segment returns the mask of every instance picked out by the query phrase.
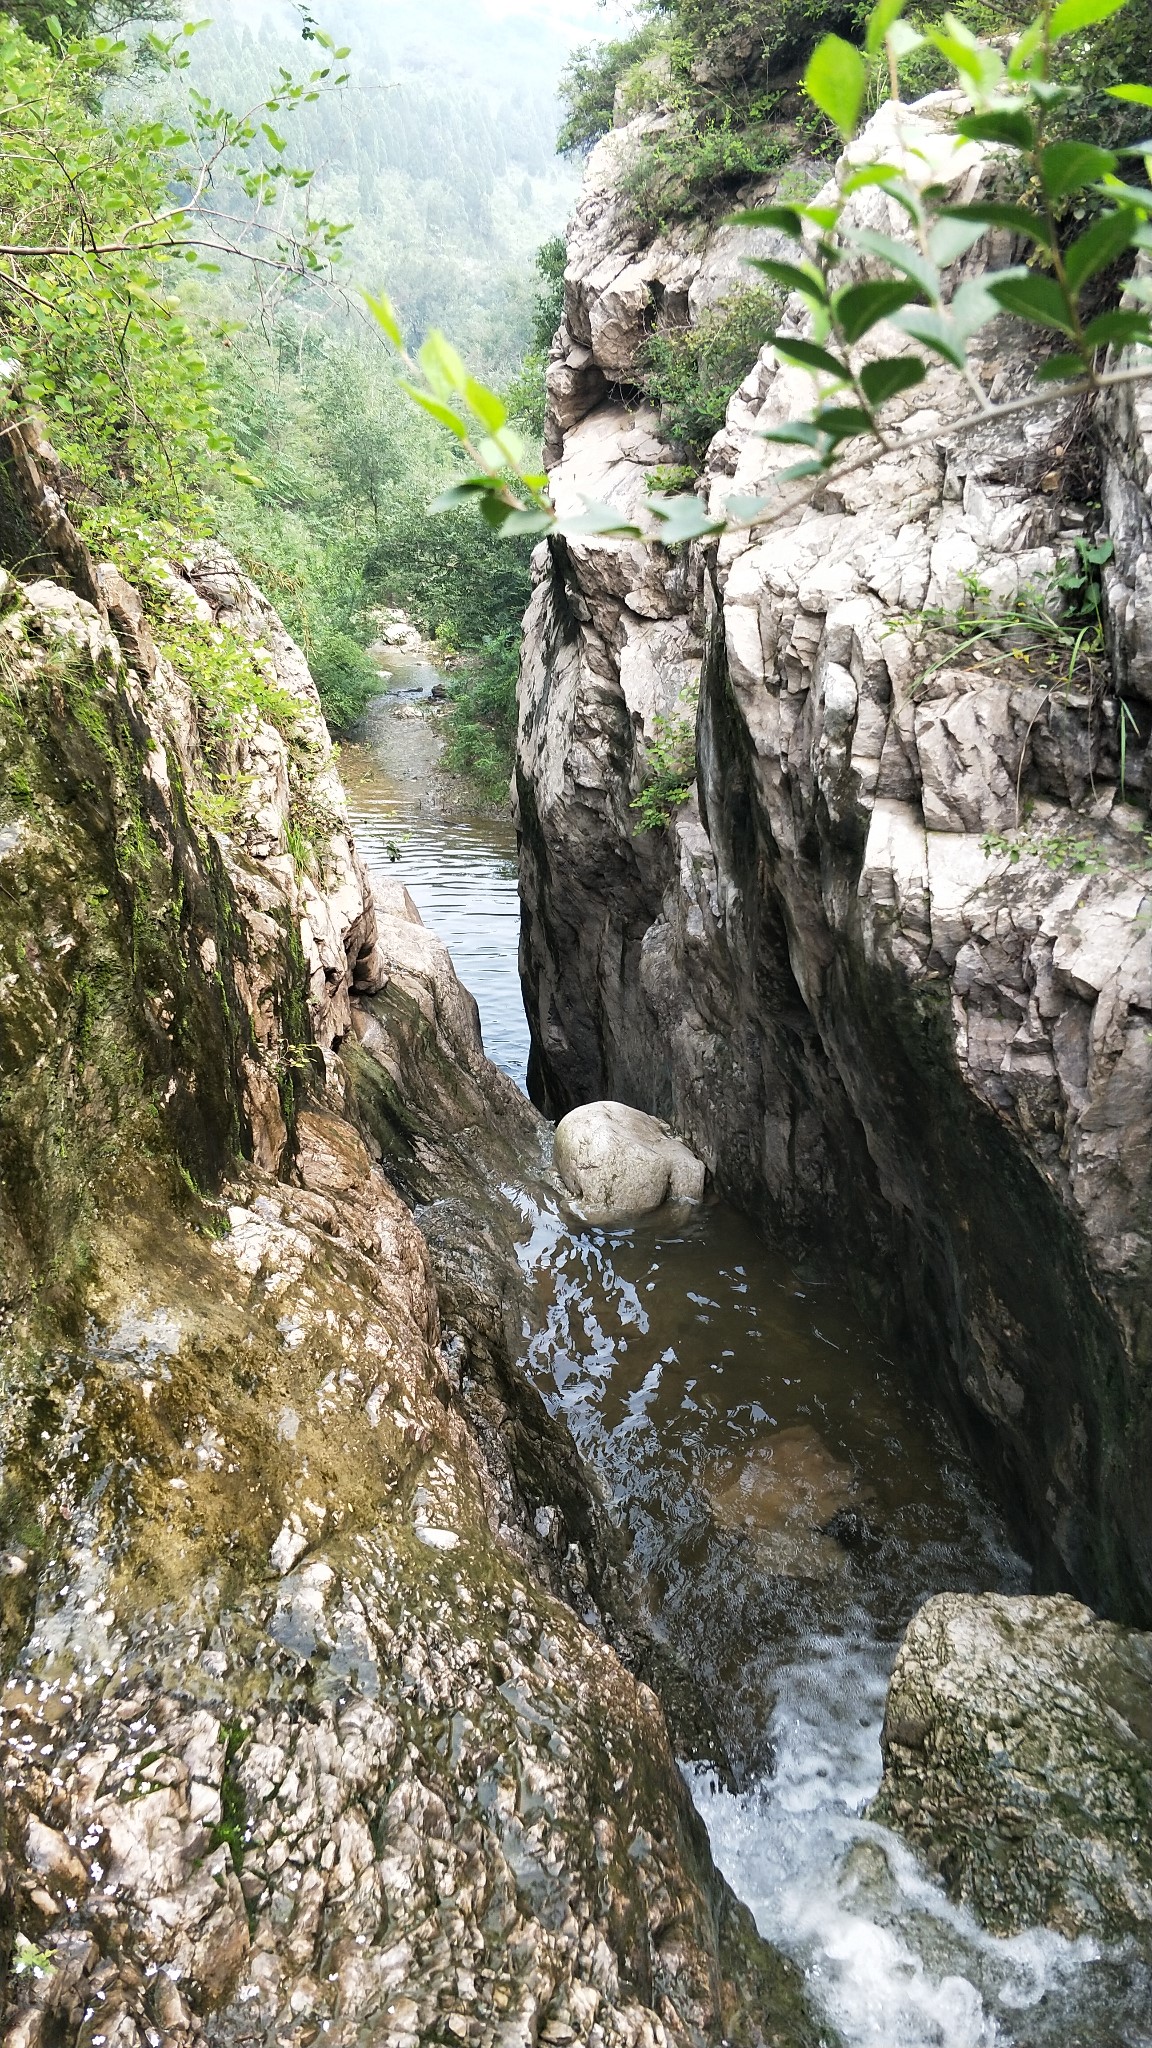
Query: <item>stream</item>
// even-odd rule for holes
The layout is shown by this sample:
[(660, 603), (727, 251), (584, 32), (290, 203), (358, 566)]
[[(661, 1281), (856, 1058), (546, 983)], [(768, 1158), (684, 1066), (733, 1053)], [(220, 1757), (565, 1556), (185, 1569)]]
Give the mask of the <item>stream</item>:
[[(576, 1228), (555, 1210), (532, 1211), (519, 1254), (539, 1311), (527, 1341), (527, 1367), (605, 1484), (613, 1514), (626, 1531), (654, 1631), (696, 1678), (716, 1735), (716, 1755), (683, 1766), (719, 1865), (768, 1937), (802, 1964), (817, 2004), (852, 2048), (1150, 2048), (1152, 1985), (1127, 1955), (1037, 1929), (1007, 1940), (986, 1935), (897, 1837), (864, 1817), (881, 1775), (879, 1736), (888, 1674), (904, 1625), (927, 1596), (942, 1589), (1027, 1591), (1030, 1574), (944, 1420), (917, 1393), (913, 1368), (883, 1355), (825, 1274), (789, 1266), (735, 1213), (715, 1199), (689, 1215), (665, 1210), (626, 1228)], [(523, 1085), (528, 1038), (516, 965), (519, 917), (512, 824), (445, 802), (428, 702), (436, 672), (410, 656), (387, 656), (390, 684), (341, 758), (355, 836), (370, 868), (405, 883), (426, 922), (448, 942), (459, 975), (477, 998), (487, 1052)]]

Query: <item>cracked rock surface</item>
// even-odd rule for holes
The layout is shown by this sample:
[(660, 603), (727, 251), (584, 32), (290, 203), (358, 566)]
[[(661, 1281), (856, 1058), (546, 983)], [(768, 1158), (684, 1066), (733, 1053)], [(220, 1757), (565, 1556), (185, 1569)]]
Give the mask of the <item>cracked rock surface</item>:
[(905, 1635), (891, 1680), (883, 1737), (885, 1776), (871, 1816), (901, 1828), (941, 1873), (953, 1897), (976, 1908), (985, 1924), (1002, 1934), (1045, 1923), (1064, 1935), (1152, 1941), (1152, 1636), (1107, 1623), (1068, 1596), (1015, 1597), (944, 1594), (927, 1601)]
[[(729, 1195), (784, 1245), (830, 1244), (935, 1395), (950, 1404), (1037, 1553), (1042, 1578), (1136, 1622), (1152, 1615), (1152, 946), (1149, 935), (1149, 413), (1131, 394), (1091, 417), (1063, 399), (950, 442), (941, 431), (973, 398), (941, 367), (894, 406), (892, 448), (765, 529), (678, 551), (586, 535), (539, 548), (522, 675), (517, 787), (533, 1096), (553, 1115), (607, 1096), (669, 1120)], [(549, 448), (558, 503), (585, 495), (638, 509), (651, 466), (669, 459), (658, 416), (639, 399), (641, 350), (652, 325), (687, 317), (714, 244), (643, 237), (620, 194), (620, 172), (639, 131), (623, 127), (594, 153), (570, 237), (564, 321), (554, 347)], [(959, 614), (975, 581), (1000, 608), (1050, 584), (1085, 532), (1092, 491), (1101, 491), (1116, 553), (1107, 571), (1110, 650), (1089, 673), (1022, 647), (993, 661), (985, 645), (924, 623)], [(732, 399), (700, 485), (713, 502), (763, 495), (789, 453), (757, 436), (808, 407), (809, 379), (765, 350)], [(985, 152), (946, 133), (956, 101), (940, 94), (909, 108), (882, 108), (835, 172), (870, 154), (970, 200), (985, 174)], [(697, 787), (663, 831), (639, 834), (631, 801), (643, 782), (656, 714), (695, 720)], [(982, 331), (974, 375), (994, 401), (1023, 392), (1035, 367), (1027, 332), (1004, 318)], [(905, 217), (874, 185), (848, 203), (854, 225), (899, 237)], [(998, 230), (954, 266), (954, 282), (1012, 256)], [(887, 354), (910, 345), (888, 328), (865, 345)], [(784, 324), (805, 332), (805, 306), (792, 300)]]
[(56, 575), (3, 584), (0, 720), (0, 1377), (0, 1639), (3, 1643), (0, 2036), (6, 2048), (191, 2048), (191, 2044), (526, 2044), (539, 2040), (650, 2048), (728, 2039), (804, 2047), (819, 2040), (794, 1970), (763, 1943), (713, 1866), (654, 1696), (609, 1647), (594, 1605), (605, 1579), (600, 1522), (571, 1445), (516, 1382), (502, 1275), (512, 1162), (549, 1174), (541, 1120), (484, 1058), (472, 1006), (443, 949), (397, 893), (376, 905), (350, 839), (333, 758), (304, 660), (235, 563), (212, 549), (165, 572), (204, 659), (237, 637), (259, 677), (222, 704), (195, 662), (165, 656), (163, 624), (111, 565), (95, 565), (67, 519), (48, 449), (14, 432), (14, 480), (55, 552)]

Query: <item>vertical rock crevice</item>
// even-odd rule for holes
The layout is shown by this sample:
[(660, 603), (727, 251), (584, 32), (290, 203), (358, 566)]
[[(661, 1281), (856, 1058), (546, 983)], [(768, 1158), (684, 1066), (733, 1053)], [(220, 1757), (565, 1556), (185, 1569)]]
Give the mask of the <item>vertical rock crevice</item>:
[[(538, 586), (527, 618), (517, 778), (524, 903), (523, 971), (533, 1035), (533, 1089), (551, 1112), (603, 1094), (670, 1117), (728, 1194), (785, 1247), (829, 1247), (932, 1391), (959, 1418), (1036, 1554), (1041, 1577), (1132, 1621), (1152, 1618), (1152, 1375), (1152, 950), (1148, 934), (1147, 493), (1152, 416), (1130, 395), (1093, 418), (1066, 400), (957, 441), (919, 438), (962, 402), (942, 369), (907, 396), (892, 450), (770, 529), (680, 551), (588, 538), (537, 558)], [(697, 314), (741, 253), (725, 229), (641, 233), (621, 188), (644, 118), (599, 146), (570, 232), (565, 314), (550, 375), (552, 482), (561, 510), (584, 492), (636, 513), (653, 467), (670, 459), (658, 416), (593, 387), (639, 373), (649, 323), (674, 286)], [(1102, 518), (1116, 545), (1107, 574), (1111, 669), (983, 659), (985, 650), (924, 622), (962, 616), (976, 586), (1001, 610), (1043, 592)], [(765, 350), (732, 400), (701, 481), (713, 501), (762, 495), (785, 458), (759, 432), (805, 409), (807, 380)], [(661, 831), (639, 835), (631, 804), (656, 716), (688, 704), (698, 684), (696, 789)], [(949, 101), (877, 113), (868, 141), (885, 161), (916, 150), (969, 197), (982, 175), (983, 151), (947, 138)], [(1027, 332), (1005, 318), (985, 330), (975, 372), (995, 399), (1023, 390), (1035, 367)], [(899, 235), (898, 211), (875, 188), (852, 199), (861, 226)], [(993, 235), (956, 270), (1007, 260)], [(579, 402), (567, 382), (574, 347), (582, 351)]]

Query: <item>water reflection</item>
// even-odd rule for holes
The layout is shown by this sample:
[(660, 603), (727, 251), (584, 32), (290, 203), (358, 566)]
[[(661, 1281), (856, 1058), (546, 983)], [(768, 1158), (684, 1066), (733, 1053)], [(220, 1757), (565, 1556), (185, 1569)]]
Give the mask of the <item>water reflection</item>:
[[(817, 2001), (851, 2048), (1152, 2048), (1152, 1982), (1136, 1961), (1038, 1931), (1000, 1942), (952, 1905), (905, 1845), (862, 1817), (881, 1775), (879, 1736), (888, 1671), (903, 1627), (923, 1598), (941, 1589), (1023, 1591), (1028, 1574), (942, 1421), (917, 1397), (911, 1373), (875, 1348), (833, 1287), (802, 1280), (722, 1204), (613, 1231), (576, 1229), (554, 1212), (538, 1215), (524, 1196), (526, 1231), (521, 1257), (536, 1303), (525, 1337), (528, 1366), (604, 1482), (646, 1590), (650, 1621), (703, 1686), (731, 1773), (727, 1787), (701, 1762), (687, 1769), (718, 1860), (766, 1934), (803, 1963)], [(447, 819), (432, 790), (437, 741), (423, 721), (396, 719), (396, 700), (382, 699), (343, 762), (357, 839), (371, 866), (406, 885), (479, 1001), (488, 1053), (521, 1081), (528, 1044), (516, 966), (518, 912), (511, 824), (476, 814)], [(395, 663), (400, 690), (426, 697), (436, 673), (402, 658)]]
[(427, 702), (438, 679), (435, 669), (406, 655), (391, 658), (392, 690), (374, 702), (356, 738), (341, 748), (341, 765), (356, 842), (371, 871), (406, 885), (425, 922), (448, 944), (458, 973), (479, 1004), (485, 1049), (492, 1060), (524, 1086), (529, 1041), (516, 963), (519, 931), (515, 833), (511, 820), (452, 805), (448, 816), (436, 798), (435, 775), (439, 744), (433, 723), (402, 715)]

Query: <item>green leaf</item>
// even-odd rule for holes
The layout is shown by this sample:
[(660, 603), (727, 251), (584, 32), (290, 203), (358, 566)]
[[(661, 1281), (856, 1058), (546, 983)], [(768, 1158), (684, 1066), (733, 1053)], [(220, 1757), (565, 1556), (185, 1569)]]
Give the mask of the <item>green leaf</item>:
[(827, 351), (810, 342), (791, 337), (773, 336), (772, 344), (778, 356), (785, 362), (833, 377), (839, 383), (850, 381), (850, 376), (845, 366)]
[(663, 545), (671, 545), (723, 530), (723, 521), (714, 519), (694, 493), (665, 498), (654, 496), (649, 501), (651, 511), (661, 521), (660, 540)]
[(1032, 150), (1036, 140), (1034, 125), (1030, 117), (1024, 112), (1010, 109), (998, 109), (963, 117), (957, 123), (956, 132), (963, 138), (999, 144), (1027, 152)]
[(1055, 7), (1050, 18), (1049, 30), (1052, 40), (1056, 41), (1079, 30), (1093, 25), (1108, 18), (1127, 4), (1127, 0), (1060, 0), (1060, 4)]
[(725, 224), (780, 231), (794, 239), (802, 238), (803, 224), (800, 214), (792, 207), (766, 207), (739, 211), (726, 217)]
[(818, 305), (826, 305), (827, 294), (822, 280), (813, 272), (795, 265), (773, 259), (749, 258), (748, 263), (789, 291), (798, 291)]
[(1000, 202), (981, 201), (966, 205), (941, 208), (941, 218), (972, 221), (987, 226), (1002, 226), (1045, 246), (1049, 246), (1049, 236), (1046, 222), (1023, 206)]
[(964, 254), (979, 240), (983, 230), (980, 224), (961, 220), (951, 217), (946, 217), (937, 221), (930, 232), (928, 246), (932, 260), (943, 270)]
[(462, 418), (445, 404), (405, 380), (400, 380), (401, 387), (413, 402), (461, 440), (467, 440), (468, 428)]
[(617, 535), (641, 538), (640, 529), (612, 506), (585, 497), (583, 501), (585, 508), (583, 514), (564, 517), (558, 521), (561, 532), (581, 535)]
[(1082, 337), (1088, 347), (1094, 348), (1109, 344), (1122, 345), (1132, 343), (1141, 343), (1147, 346), (1152, 340), (1152, 320), (1149, 315), (1132, 310), (1116, 310), (1099, 315), (1086, 326)]
[(467, 375), (461, 357), (438, 329), (432, 329), (418, 353), (418, 360), (434, 390), (442, 397), (448, 397), (463, 390)]
[(864, 366), (859, 373), (860, 384), (870, 405), (878, 407), (897, 394), (918, 385), (926, 377), (926, 366), (920, 359), (912, 357), (881, 358)]
[(824, 459), (798, 462), (779, 472), (776, 479), (777, 483), (784, 483), (801, 480), (817, 475), (825, 473), (830, 465), (831, 453)]
[(727, 517), (731, 520), (742, 521), (754, 520), (762, 513), (772, 508), (774, 501), (771, 497), (746, 497), (734, 494), (727, 499), (725, 508)]
[(854, 344), (861, 336), (915, 297), (916, 287), (908, 280), (875, 280), (843, 288), (837, 293), (833, 302), (834, 313), (847, 344)]
[(555, 514), (551, 512), (526, 510), (511, 512), (500, 529), (505, 537), (533, 537), (552, 531), (557, 524)]
[(879, 0), (867, 18), (865, 33), (865, 51), (870, 58), (875, 58), (883, 52), (887, 35), (893, 24), (903, 12), (908, 0)]
[(821, 408), (814, 417), (814, 424), (833, 443), (873, 433), (874, 423), (869, 413), (860, 407), (840, 407), (830, 406)]
[(1062, 353), (1047, 359), (1036, 369), (1036, 382), (1051, 382), (1060, 381), (1084, 375), (1086, 366), (1081, 355)]
[(282, 155), (287, 146), (287, 140), (279, 136), (269, 123), (260, 123), (262, 133), (277, 153)]
[(857, 229), (851, 231), (850, 238), (855, 245), (880, 258), (912, 279), (930, 300), (938, 300), (940, 289), (940, 278), (933, 264), (918, 251), (909, 245), (870, 230)]
[(808, 95), (848, 140), (854, 135), (867, 84), (868, 72), (864, 55), (837, 35), (827, 35), (816, 47), (808, 63), (803, 82)]
[(483, 495), (502, 491), (504, 487), (495, 479), (473, 475), (447, 488), (432, 501), (427, 508), (430, 513), (441, 513), (472, 503)]
[(887, 39), (888, 45), (898, 62), (923, 45), (925, 37), (904, 20), (897, 20), (890, 29)]
[(402, 352), (404, 346), (402, 333), (390, 300), (384, 292), (374, 295), (365, 292), (363, 296), (367, 307), (393, 346)]
[(487, 387), (468, 374), (464, 379), (463, 394), (473, 413), (492, 434), (498, 432), (506, 423), (508, 416), (506, 408), (498, 396)]
[(1048, 197), (1053, 200), (1063, 198), (1115, 170), (1117, 159), (1113, 153), (1086, 142), (1067, 141), (1049, 144), (1041, 154), (1040, 163), (1042, 180)]
[(811, 421), (794, 421), (758, 431), (758, 437), (766, 441), (788, 445), (803, 445), (815, 448), (822, 448), (822, 439), (819, 431)]
[(859, 190), (877, 184), (887, 187), (890, 182), (903, 182), (903, 173), (896, 166), (878, 163), (864, 166), (850, 173), (844, 180), (841, 190), (844, 197), (849, 197)]
[(967, 354), (964, 339), (949, 318), (930, 308), (909, 307), (894, 316), (893, 324), (910, 337), (961, 370), (965, 369)]
[(1147, 107), (1152, 107), (1152, 86), (1133, 84), (1122, 84), (1106, 88), (1109, 95), (1122, 101)]
[(999, 305), (1009, 312), (1034, 324), (1068, 334), (1074, 333), (1074, 323), (1063, 293), (1055, 280), (1032, 273), (1019, 274), (1001, 273), (988, 279), (988, 289)]
[(1104, 214), (1065, 251), (1064, 262), (1068, 285), (1075, 294), (1087, 280), (1109, 264), (1131, 243), (1140, 219), (1134, 210), (1122, 207), (1110, 214)]

